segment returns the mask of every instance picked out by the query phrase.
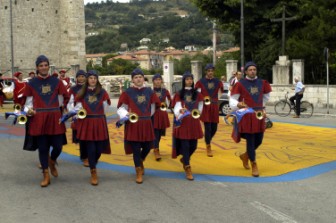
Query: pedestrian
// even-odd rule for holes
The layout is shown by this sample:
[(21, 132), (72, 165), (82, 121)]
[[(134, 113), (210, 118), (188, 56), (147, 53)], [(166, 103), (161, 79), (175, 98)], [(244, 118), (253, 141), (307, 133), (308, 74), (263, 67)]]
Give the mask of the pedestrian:
[(218, 94), (219, 91), (224, 92), (223, 83), (219, 79), (214, 77), (215, 68), (213, 64), (207, 64), (205, 68), (206, 75), (202, 78), (196, 83), (195, 88), (203, 95), (205, 102), (204, 101), (203, 111), (201, 116), (201, 120), (204, 124), (205, 139), (207, 155), (209, 157), (213, 157), (212, 147), (211, 146), (211, 142), (217, 131), (219, 120)]
[[(30, 80), (26, 86), (24, 95), (26, 99), (24, 110), (31, 117), (29, 126), (35, 126), (29, 128), (29, 135), (37, 137), (37, 142), (40, 162), (42, 167), (43, 179), (39, 186), (46, 187), (50, 184), (49, 166), (51, 174), (55, 177), (58, 177), (58, 171), (56, 168), (57, 159), (61, 153), (64, 140), (64, 136), (66, 129), (64, 124), (59, 124), (59, 120), (61, 116), (60, 106), (62, 106), (61, 101), (68, 102), (69, 98), (68, 94), (64, 86), (60, 80), (49, 75), (49, 59), (43, 55), (37, 56), (36, 63), (37, 77)], [(52, 145), (52, 150), (49, 158), (49, 150)]]
[(240, 155), (244, 169), (250, 169), (249, 160), (250, 160), (252, 167), (252, 176), (257, 177), (259, 176), (259, 172), (256, 160), (256, 150), (262, 143), (265, 130), (265, 110), (264, 110), (266, 103), (269, 99), (272, 90), (270, 85), (268, 82), (257, 77), (257, 65), (252, 61), (245, 64), (244, 71), (246, 76), (233, 86), (230, 99), (230, 106), (232, 110), (243, 109), (242, 111), (247, 111), (247, 108), (253, 108), (252, 113), (246, 113), (236, 125), (233, 129), (237, 132), (233, 134), (235, 142), (239, 142), (241, 137), (246, 139), (246, 152)]
[(295, 112), (297, 114), (292, 117), (294, 118), (300, 118), (301, 106), (300, 108), (301, 102), (302, 97), (303, 99), (303, 95), (305, 88), (305, 87), (301, 81), (300, 80), (298, 76), (294, 77), (295, 87), (293, 90), (295, 90), (295, 95), (294, 95), (291, 97), (290, 98), (291, 105), (295, 107)]
[(103, 88), (99, 80), (98, 75), (96, 70), (89, 70), (86, 75), (87, 78), (85, 84), (78, 93), (75, 100), (76, 105), (75, 108), (75, 112), (84, 109), (86, 116), (85, 118), (78, 118), (76, 122), (77, 134), (76, 138), (82, 142), (85, 146), (84, 148), (87, 152), (91, 176), (90, 183), (94, 186), (98, 185), (98, 178), (96, 166), (102, 153), (111, 154), (111, 151), (107, 124), (105, 112), (111, 103), (108, 93)]
[[(178, 155), (182, 155), (180, 161), (183, 165), (187, 180), (194, 180), (192, 173), (190, 162), (190, 158), (197, 148), (198, 140), (203, 137), (203, 132), (201, 127), (201, 123), (199, 118), (202, 112), (203, 108), (203, 98), (202, 94), (197, 91), (194, 87), (194, 76), (188, 71), (184, 73), (182, 80), (182, 89), (174, 95), (174, 98), (172, 104), (174, 108), (174, 114), (176, 119), (180, 121), (180, 125), (178, 126), (174, 123), (175, 125), (173, 131), (173, 150), (172, 157), (176, 159)], [(191, 114), (185, 116), (187, 112)], [(185, 117), (181, 120), (184, 115)]]
[(121, 95), (117, 105), (118, 109), (117, 112), (121, 120), (129, 116), (129, 121), (125, 122), (124, 132), (125, 148), (125, 154), (132, 154), (136, 172), (136, 183), (140, 184), (143, 182), (144, 168), (143, 162), (144, 162), (152, 146), (152, 144), (155, 138), (151, 117), (154, 113), (156, 108), (160, 106), (160, 101), (152, 89), (144, 86), (144, 74), (142, 70), (137, 68), (132, 71), (131, 76), (133, 86), (126, 89)]
[(152, 118), (154, 128), (154, 132), (155, 136), (154, 145), (153, 149), (156, 162), (161, 160), (160, 148), (160, 141), (162, 136), (165, 136), (167, 127), (170, 127), (170, 124), (168, 116), (167, 110), (170, 106), (171, 98), (170, 94), (168, 90), (162, 87), (162, 81), (163, 83), (162, 76), (159, 74), (155, 74), (152, 79), (153, 85), (153, 89), (156, 94), (160, 100), (161, 103), (159, 108), (156, 108), (156, 110)]
[[(69, 92), (70, 98), (70, 99), (67, 106), (67, 110), (69, 111), (73, 110), (76, 104), (75, 105), (75, 100), (76, 96), (82, 88), (84, 85), (86, 81), (86, 72), (83, 70), (78, 70), (76, 74), (76, 85), (70, 88)], [(73, 118), (71, 123), (72, 133), (72, 142), (76, 144), (79, 144), (79, 147), (80, 159), (85, 167), (89, 167), (89, 164), (87, 151), (85, 148), (85, 143), (84, 143), (77, 138), (77, 132), (76, 123), (77, 119)]]
[(64, 69), (63, 69), (58, 73), (60, 74), (59, 79), (63, 81), (63, 83), (68, 91), (69, 88), (70, 90), (71, 84), (70, 78), (66, 76), (66, 72), (68, 72)]

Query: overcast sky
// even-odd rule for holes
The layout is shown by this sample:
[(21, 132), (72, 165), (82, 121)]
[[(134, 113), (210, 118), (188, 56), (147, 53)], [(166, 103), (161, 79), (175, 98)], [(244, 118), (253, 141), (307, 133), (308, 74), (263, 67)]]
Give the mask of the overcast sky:
[[(102, 1), (106, 1), (104, 0), (84, 0), (84, 4), (96, 2), (100, 2), (99, 3)], [(113, 2), (117, 2), (124, 3), (129, 2), (129, 0), (113, 0)]]

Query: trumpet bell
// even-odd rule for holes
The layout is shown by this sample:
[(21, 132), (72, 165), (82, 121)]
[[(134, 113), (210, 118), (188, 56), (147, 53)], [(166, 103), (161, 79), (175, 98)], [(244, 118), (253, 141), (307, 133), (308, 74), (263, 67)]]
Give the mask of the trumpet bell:
[(256, 115), (256, 117), (258, 120), (262, 120), (264, 118), (264, 114), (263, 111), (255, 111)]
[(211, 104), (211, 100), (209, 96), (205, 96), (204, 99), (204, 104), (206, 105), (210, 105)]
[(166, 103), (162, 102), (160, 105), (160, 110), (162, 111), (166, 111), (167, 110), (167, 106)]
[(129, 121), (132, 123), (134, 123), (138, 122), (139, 118), (137, 114), (133, 113), (130, 113), (129, 117)]
[(21, 111), (22, 107), (20, 104), (15, 104), (14, 106), (14, 110), (17, 111)]
[(79, 119), (83, 119), (86, 118), (87, 114), (86, 110), (84, 109), (80, 109), (82, 110), (79, 110), (77, 114)]
[(27, 120), (27, 117), (24, 115), (19, 115), (17, 119), (18, 120), (18, 124), (23, 124), (21, 125), (26, 124)]
[(193, 109), (191, 112), (192, 117), (195, 119), (201, 118), (200, 117), (201, 115), (199, 110), (197, 109)]

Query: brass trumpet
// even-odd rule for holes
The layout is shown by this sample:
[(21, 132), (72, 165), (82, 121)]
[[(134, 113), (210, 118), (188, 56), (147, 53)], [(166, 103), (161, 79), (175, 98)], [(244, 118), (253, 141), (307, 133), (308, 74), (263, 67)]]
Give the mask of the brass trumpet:
[(257, 110), (259, 111), (255, 111), (256, 117), (258, 120), (262, 120), (264, 117), (264, 112), (261, 110)]
[(204, 99), (204, 104), (206, 105), (210, 105), (211, 104), (211, 100), (210, 96), (205, 96)]
[(167, 106), (165, 102), (162, 102), (160, 105), (160, 110), (162, 111), (166, 111), (167, 110)]
[(23, 124), (21, 125), (26, 124), (27, 120), (27, 117), (24, 115), (19, 115), (17, 118), (18, 124)]
[(135, 123), (138, 122), (139, 118), (137, 114), (135, 113), (129, 113), (129, 120), (131, 123)]
[(17, 111), (21, 111), (22, 108), (20, 104), (15, 104), (14, 106), (14, 110)]
[(201, 115), (199, 110), (197, 109), (193, 109), (191, 112), (192, 117), (195, 119), (201, 118), (200, 117)]
[(86, 110), (84, 109), (80, 109), (77, 113), (77, 115), (79, 119), (83, 119), (86, 118), (87, 114)]

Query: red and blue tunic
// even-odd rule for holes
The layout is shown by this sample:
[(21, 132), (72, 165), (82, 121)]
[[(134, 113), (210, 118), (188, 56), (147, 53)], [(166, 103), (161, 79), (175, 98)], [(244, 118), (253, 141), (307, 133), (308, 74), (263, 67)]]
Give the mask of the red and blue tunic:
[(77, 139), (81, 140), (92, 141), (100, 141), (109, 140), (109, 136), (108, 131), (106, 118), (104, 110), (104, 104), (105, 100), (110, 105), (110, 99), (106, 91), (103, 88), (96, 96), (94, 88), (93, 90), (88, 88), (83, 98), (76, 98), (75, 102), (77, 103), (80, 102), (85, 110), (86, 110), (87, 114), (86, 118), (82, 119), (77, 119), (76, 123), (77, 133)]
[(124, 137), (125, 140), (130, 141), (145, 142), (152, 141), (155, 139), (153, 127), (151, 119), (151, 106), (154, 102), (157, 108), (161, 104), (159, 99), (151, 88), (144, 87), (140, 89), (134, 87), (130, 87), (126, 91), (122, 93), (119, 99), (117, 107), (121, 107), (123, 104), (127, 106), (128, 112), (138, 114), (139, 118), (138, 122), (134, 123), (126, 122), (125, 126)]
[(62, 95), (66, 104), (69, 99), (68, 93), (63, 84), (59, 79), (55, 77), (49, 76), (45, 78), (39, 76), (32, 79), (27, 83), (25, 90), (24, 97), (33, 97), (33, 108), (37, 114), (31, 117), (29, 132), (29, 135), (35, 136), (42, 135), (55, 135), (64, 134), (66, 130), (64, 124), (59, 124), (59, 120), (61, 117), (60, 105), (58, 97), (60, 95)]
[[(272, 90), (270, 84), (266, 80), (258, 79), (251, 80), (244, 78), (246, 79), (242, 79), (234, 85), (230, 95), (240, 94), (238, 101), (243, 102), (248, 105), (248, 107), (254, 108), (257, 112), (259, 110), (263, 110), (263, 100), (264, 94), (269, 94)], [(265, 131), (265, 119), (259, 120), (254, 113), (250, 113), (244, 115), (242, 119), (238, 124), (238, 131), (241, 133), (259, 133)]]
[[(155, 112), (153, 117), (153, 121), (154, 129), (160, 129), (162, 130), (167, 128), (170, 127), (170, 124), (167, 111), (163, 111), (159, 108), (157, 108)], [(167, 99), (170, 103), (171, 100), (171, 97), (169, 92), (167, 89), (163, 88), (154, 88), (154, 91), (161, 103), (167, 103)], [(169, 105), (167, 104), (166, 105), (168, 110)]]
[[(200, 120), (194, 118), (190, 115), (183, 118), (180, 127), (176, 128), (173, 129), (173, 136), (178, 139), (199, 139), (203, 137), (203, 132), (201, 126)], [(192, 101), (192, 95), (190, 90), (186, 90), (185, 94), (183, 99), (181, 99), (179, 93), (176, 93), (174, 97), (172, 105), (173, 107), (175, 106), (177, 102), (181, 102), (182, 107), (187, 109), (191, 112), (194, 109), (198, 109), (199, 103), (203, 101), (203, 95), (197, 92), (197, 97), (195, 101)]]
[(210, 98), (211, 104), (209, 105), (205, 105), (204, 103), (202, 114), (200, 118), (204, 122), (219, 123), (219, 118), (218, 97), (218, 93), (220, 89), (223, 93), (224, 91), (222, 82), (216, 78), (209, 79), (205, 78), (202, 78), (196, 83), (195, 88), (197, 89), (201, 89), (201, 93), (204, 97), (209, 96)]

